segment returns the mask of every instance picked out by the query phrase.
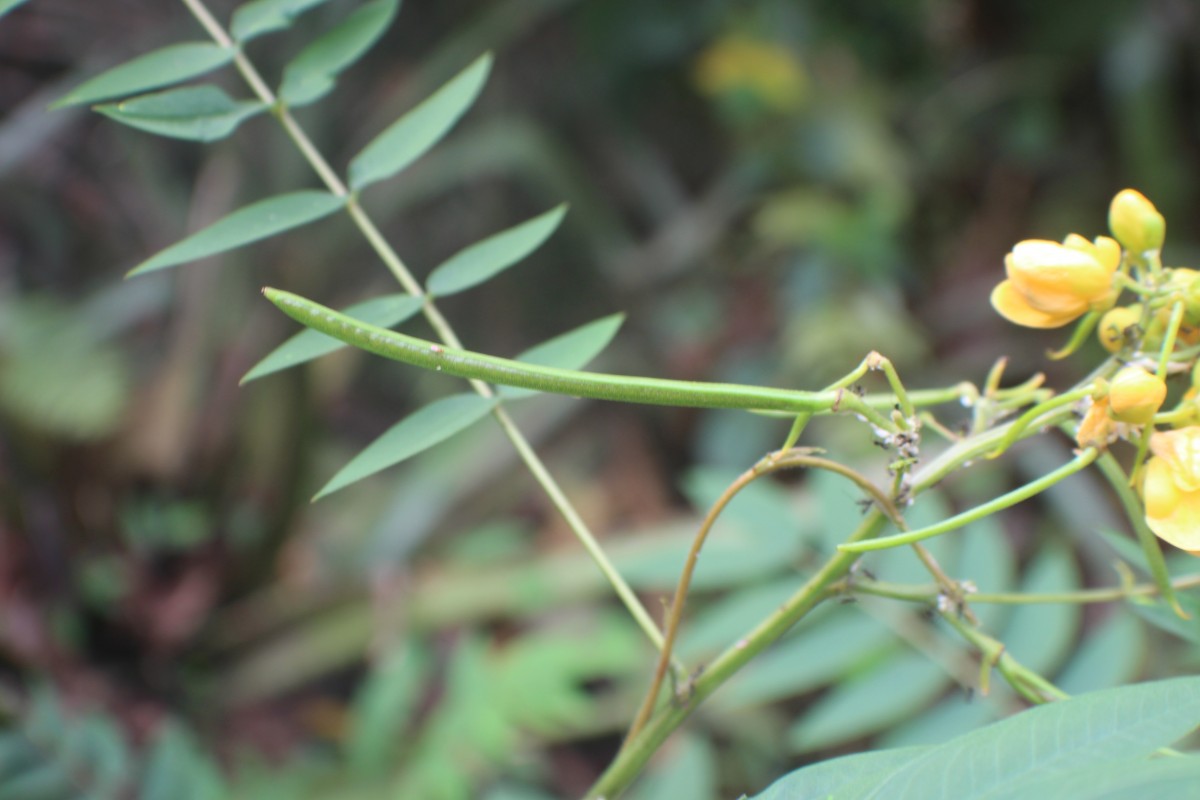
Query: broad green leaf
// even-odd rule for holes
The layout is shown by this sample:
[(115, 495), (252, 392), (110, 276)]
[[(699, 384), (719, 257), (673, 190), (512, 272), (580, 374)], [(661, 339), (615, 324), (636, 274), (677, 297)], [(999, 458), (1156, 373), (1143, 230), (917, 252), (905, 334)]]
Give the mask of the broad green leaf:
[(177, 83), (205, 74), (231, 61), (235, 51), (209, 42), (187, 42), (167, 46), (110, 69), (85, 82), (54, 103), (51, 108), (95, 102), (121, 96), (126, 96)]
[[(344, 343), (311, 329), (306, 329), (288, 339), (247, 372), (241, 380), (242, 384), (307, 362), (346, 347)], [(421, 310), (422, 298), (405, 294), (391, 294), (362, 302), (346, 308), (341, 312), (362, 321), (380, 327), (389, 328), (407, 320)]]
[(1092, 764), (1069, 771), (1046, 774), (1036, 774), (996, 795), (994, 800), (1028, 800), (1032, 798), (1069, 798), (1073, 800), (1194, 800), (1200, 793), (1200, 758), (1194, 756), (1121, 760), (1100, 765)]
[(494, 398), (485, 398), (473, 393), (464, 393), (440, 399), (422, 408), (395, 425), (369, 445), (336, 474), (314, 497), (314, 501), (355, 482), (394, 465), (435, 445), (475, 423), (493, 409), (498, 401)]
[(27, 0), (0, 0), (0, 18), (19, 7), (29, 1)]
[(233, 14), (230, 30), (233, 38), (243, 43), (262, 35), (290, 27), (294, 19), (304, 12), (329, 0), (254, 0), (238, 7)]
[(1192, 676), (1110, 689), (1036, 707), (923, 752), (866, 791), (833, 795), (838, 800), (990, 800), (1012, 797), (1008, 791), (1030, 776), (1045, 776), (1089, 766), (1100, 766), (1115, 759), (1130, 759), (1147, 756), (1194, 730), (1200, 717), (1200, 677)]
[(479, 94), (490, 70), (492, 57), (486, 53), (432, 95), (380, 133), (349, 164), (349, 181), (352, 189), (358, 191), (373, 183), (391, 177), (422, 155), (439, 141), (468, 109)]
[(827, 800), (847, 785), (876, 776), (883, 776), (908, 763), (920, 755), (928, 751), (928, 747), (909, 747), (875, 751), (840, 757), (813, 764), (792, 772), (776, 781), (770, 787), (748, 800)]
[(129, 271), (128, 277), (193, 261), (240, 247), (328, 216), (344, 206), (345, 199), (324, 191), (306, 190), (279, 195), (256, 202), (234, 212), (204, 229), (163, 250)]
[(1072, 695), (1106, 688), (1124, 683), (1136, 675), (1146, 653), (1142, 627), (1132, 615), (1119, 606), (1103, 624), (1091, 630), (1060, 674), (1056, 676), (1054, 682), (1060, 689)]
[(313, 102), (325, 95), (333, 88), (338, 74), (353, 64), (373, 45), (389, 26), (398, 9), (399, 0), (375, 0), (361, 6), (342, 22), (302, 50), (285, 68), (279, 95), (282, 101), (291, 106), (302, 106)]
[(434, 269), (428, 278), (427, 289), (430, 294), (440, 297), (457, 293), (480, 284), (524, 258), (540, 246), (557, 228), (566, 212), (566, 207), (561, 205), (534, 218), (466, 247)]
[[(1001, 640), (1005, 643), (1006, 651), (1032, 671), (1044, 675), (1051, 675), (1059, 668), (1073, 650), (1082, 615), (1079, 603), (1051, 603), (1047, 604), (1022, 604), (1014, 609)], [(1066, 548), (1056, 545), (1048, 545), (1042, 549), (1028, 569), (1020, 587), (1024, 593), (1071, 592), (1078, 587), (1080, 579), (1076, 562)]]
[(228, 136), (245, 119), (266, 109), (266, 105), (257, 101), (235, 101), (222, 90), (213, 85), (178, 88), (114, 103), (97, 106), (95, 110), (117, 121), (135, 128), (169, 137), (198, 141), (214, 141)]
[(806, 752), (847, 742), (877, 732), (911, 716), (934, 701), (944, 690), (950, 680), (946, 673), (925, 654), (903, 649), (864, 675), (855, 677), (837, 686), (807, 709), (788, 734), (790, 746), (798, 752)]
[(346, 741), (346, 757), (349, 768), (361, 777), (379, 775), (399, 757), (397, 747), (418, 706), (431, 664), (430, 655), (425, 647), (414, 639), (394, 649), (374, 668), (354, 699), (350, 730)]
[[(582, 369), (604, 349), (616, 334), (624, 319), (624, 314), (615, 314), (591, 322), (546, 341), (518, 355), (517, 360), (541, 366), (569, 369)], [(503, 387), (498, 391), (508, 401), (538, 394), (535, 390), (513, 387)]]

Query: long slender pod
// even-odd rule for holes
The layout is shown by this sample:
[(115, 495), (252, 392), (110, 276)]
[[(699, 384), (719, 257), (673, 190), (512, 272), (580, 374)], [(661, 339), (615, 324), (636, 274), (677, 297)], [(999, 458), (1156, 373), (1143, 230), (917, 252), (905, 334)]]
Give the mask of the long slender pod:
[(264, 287), (263, 294), (286, 314), (306, 326), (351, 345), (380, 356), (459, 377), (577, 397), (657, 405), (804, 412), (844, 409), (861, 410), (859, 397), (848, 391), (807, 392), (718, 383), (707, 383), (606, 374), (546, 367), (445, 346), (368, 324), (286, 291)]

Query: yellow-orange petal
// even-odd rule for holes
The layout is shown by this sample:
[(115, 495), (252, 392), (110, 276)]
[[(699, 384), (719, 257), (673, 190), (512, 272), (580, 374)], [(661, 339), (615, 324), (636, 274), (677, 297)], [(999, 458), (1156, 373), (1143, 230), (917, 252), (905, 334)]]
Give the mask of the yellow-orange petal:
[(1011, 322), (1027, 327), (1044, 329), (1057, 328), (1068, 324), (1086, 312), (1086, 306), (1074, 308), (1068, 312), (1052, 313), (1033, 307), (1012, 281), (1006, 280), (997, 285), (991, 294), (990, 301), (995, 310)]
[(1183, 492), (1200, 492), (1200, 426), (1191, 426), (1174, 430), (1160, 431), (1153, 434), (1150, 441), (1150, 450), (1156, 457), (1161, 458), (1169, 469), (1172, 482)]
[(1037, 306), (1043, 305), (1032, 298), (1039, 295), (1056, 296), (1065, 295), (1089, 303), (1108, 295), (1112, 287), (1112, 271), (1090, 252), (1043, 240), (1026, 240), (1015, 245), (1005, 262), (1008, 275)]
[(1171, 468), (1163, 459), (1155, 457), (1147, 462), (1142, 491), (1146, 509), (1146, 521), (1151, 530), (1164, 541), (1189, 552), (1200, 550), (1200, 492), (1185, 492), (1180, 490), (1173, 479)]

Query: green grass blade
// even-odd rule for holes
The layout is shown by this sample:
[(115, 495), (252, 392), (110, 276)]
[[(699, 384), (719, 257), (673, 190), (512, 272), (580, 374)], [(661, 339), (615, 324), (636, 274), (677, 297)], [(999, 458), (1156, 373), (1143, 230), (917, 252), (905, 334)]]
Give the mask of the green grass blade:
[(435, 145), (470, 107), (482, 89), (491, 67), (491, 54), (485, 54), (416, 107), (396, 121), (377, 136), (349, 163), (349, 183), (356, 192), (371, 184), (391, 177), (407, 166)]
[(335, 86), (337, 75), (356, 62), (382, 35), (390, 25), (399, 7), (399, 0), (375, 0), (360, 7), (341, 23), (327, 32), (300, 52), (285, 68), (279, 95), (283, 102), (291, 106), (300, 106), (312, 103), (324, 96)]
[(237, 101), (215, 86), (205, 85), (179, 88), (142, 96), (119, 102), (97, 106), (95, 110), (116, 121), (135, 128), (167, 137), (206, 142), (222, 139), (230, 134), (246, 119), (265, 110), (265, 104), (255, 101)]
[(117, 97), (133, 95), (149, 90), (174, 84), (205, 74), (231, 61), (235, 51), (209, 42), (186, 42), (172, 45), (148, 53), (108, 70), (78, 86), (64, 97), (52, 104), (51, 108), (90, 103)]
[(234, 249), (242, 246), (306, 224), (332, 214), (344, 205), (345, 199), (324, 191), (306, 190), (279, 195), (259, 201), (236, 211), (200, 231), (165, 249), (130, 270), (128, 277), (182, 264)]
[(473, 393), (464, 393), (440, 399), (422, 408), (395, 425), (369, 445), (336, 474), (314, 497), (314, 501), (409, 458), (441, 442), (483, 418), (498, 402), (496, 398), (485, 398)]

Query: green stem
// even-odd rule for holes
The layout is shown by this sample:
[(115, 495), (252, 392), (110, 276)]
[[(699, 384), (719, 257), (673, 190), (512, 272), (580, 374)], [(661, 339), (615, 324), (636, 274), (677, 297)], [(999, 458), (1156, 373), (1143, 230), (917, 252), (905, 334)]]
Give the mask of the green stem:
[[(1043, 593), (973, 592), (966, 596), (972, 604), (1024, 605), (1035, 604), (1086, 604), (1111, 602), (1130, 598), (1162, 595), (1162, 590), (1156, 584), (1146, 583), (1114, 587)], [(918, 603), (934, 603), (942, 591), (939, 586), (899, 584), (856, 577), (834, 586), (830, 590), (851, 594), (856, 593)], [(1170, 582), (1172, 589), (1185, 589), (1200, 586), (1200, 573), (1179, 577)]]
[(904, 527), (904, 520), (888, 496), (860, 473), (842, 464), (802, 452), (780, 452), (769, 454), (743, 473), (728, 486), (707, 512), (689, 550), (669, 611), (665, 632), (665, 643), (660, 655), (651, 684), (627, 734), (626, 744), (634, 740), (654, 711), (679, 629), (688, 592), (700, 552), (714, 524), (729, 503), (741, 490), (760, 477), (783, 469), (802, 468), (822, 469), (833, 472), (849, 479), (870, 495), (878, 506), (897, 527)]
[(1130, 480), (1113, 455), (1106, 452), (1098, 461), (1098, 467), (1116, 494), (1136, 534), (1156, 586), (1178, 616), (1187, 620), (1190, 616), (1182, 609), (1175, 594), (1165, 562), (1156, 536), (1146, 523), (1143, 508), (1136, 494), (1130, 486)]
[[(314, 171), (331, 192), (347, 199), (347, 211), (368, 242), (402, 287), (413, 296), (424, 297), (423, 313), (442, 341), (451, 346), (458, 346), (459, 342), (452, 328), (409, 270), (292, 115), (269, 87), (255, 67), (207, 8), (202, 0), (181, 0), (217, 45), (235, 50), (235, 66), (258, 98), (271, 108), (285, 131)], [(498, 404), (493, 415), (536, 480), (589, 554), (644, 633), (659, 650), (663, 645), (663, 636), (653, 619), (621, 575), (611, 563), (580, 516), (503, 406)], [(491, 387), (475, 379), (470, 385), (482, 396), (491, 397), (494, 393)], [(677, 675), (685, 675), (682, 665), (674, 664)]]
[(991, 514), (1010, 507), (1035, 495), (1091, 464), (1100, 453), (1094, 448), (1087, 448), (1066, 464), (1030, 483), (986, 503), (927, 527), (887, 537), (839, 545), (841, 551), (857, 553), (885, 549), (926, 539), (952, 531)]
[[(661, 744), (692, 712), (706, 698), (750, 660), (782, 635), (824, 598), (827, 587), (848, 571), (857, 558), (854, 554), (838, 552), (789, 599), (745, 636), (719, 655), (690, 686), (691, 690), (671, 705), (664, 707), (621, 751), (585, 796), (590, 800), (612, 800), (630, 784)], [(876, 535), (887, 522), (885, 515), (877, 508), (869, 513), (846, 541), (854, 542)]]
[(1048, 411), (1075, 403), (1091, 394), (1093, 388), (1090, 384), (1057, 396), (1050, 399), (1033, 407), (1016, 419), (1009, 429), (1007, 434), (993, 452), (988, 455), (989, 460), (1000, 456), (1019, 439), (1021, 434), (1036, 420)]

